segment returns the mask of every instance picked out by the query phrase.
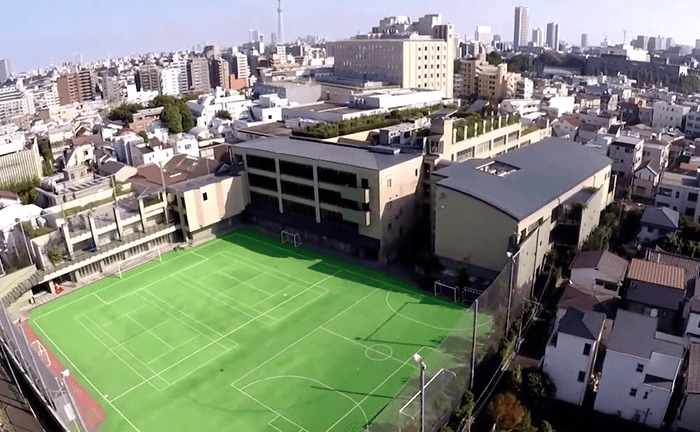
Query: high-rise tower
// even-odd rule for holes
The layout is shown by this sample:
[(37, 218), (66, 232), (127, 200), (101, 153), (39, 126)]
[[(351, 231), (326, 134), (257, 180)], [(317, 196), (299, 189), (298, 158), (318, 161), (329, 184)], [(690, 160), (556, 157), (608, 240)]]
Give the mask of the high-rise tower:
[(518, 47), (527, 45), (527, 41), (529, 30), (528, 7), (519, 6), (515, 8), (514, 30), (514, 34), (513, 47), (517, 49)]
[(277, 33), (278, 43), (284, 43), (283, 22), (283, 11), (281, 5), (281, 0), (278, 0), (278, 10), (277, 8), (278, 16), (278, 31)]

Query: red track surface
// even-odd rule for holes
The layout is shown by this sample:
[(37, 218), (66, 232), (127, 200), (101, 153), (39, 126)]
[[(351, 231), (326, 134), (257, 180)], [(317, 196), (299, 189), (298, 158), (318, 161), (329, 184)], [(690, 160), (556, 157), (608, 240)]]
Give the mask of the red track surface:
[[(78, 382), (74, 376), (70, 375), (66, 381), (70, 392), (77, 406), (77, 408), (85, 424), (90, 431), (96, 430), (99, 425), (106, 420), (105, 414), (102, 410), (99, 405), (90, 395)], [(65, 368), (47, 347), (43, 344), (46, 349), (50, 363), (50, 369), (55, 377), (60, 377), (61, 373)], [(21, 324), (30, 343), (40, 339), (25, 321)]]

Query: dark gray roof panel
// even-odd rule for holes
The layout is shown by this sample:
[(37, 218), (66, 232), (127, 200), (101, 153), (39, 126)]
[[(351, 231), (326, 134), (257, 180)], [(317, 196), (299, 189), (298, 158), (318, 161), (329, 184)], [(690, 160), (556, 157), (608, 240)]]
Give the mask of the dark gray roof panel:
[(641, 303), (653, 307), (663, 308), (673, 310), (678, 310), (685, 298), (685, 291), (644, 282), (633, 281), (625, 294), (625, 299), (631, 301)]
[(301, 157), (319, 161), (335, 163), (373, 170), (382, 170), (418, 158), (423, 158), (421, 154), (404, 154), (390, 155), (370, 152), (368, 149), (344, 146), (327, 143), (286, 138), (265, 138), (237, 144), (232, 147), (236, 148), (256, 150), (278, 154)]
[(560, 320), (558, 332), (589, 340), (597, 340), (602, 330), (605, 318), (605, 314), (591, 311), (583, 311), (573, 307), (569, 307), (564, 315)]
[(652, 351), (677, 358), (682, 358), (684, 351), (684, 346), (680, 343), (676, 343), (656, 338), (657, 328), (657, 318), (636, 313), (620, 309), (617, 313), (610, 336), (607, 347), (608, 351), (612, 351), (641, 358), (650, 359)]
[[(440, 185), (469, 195), (490, 205), (520, 221), (543, 207), (605, 167), (611, 165), (612, 161), (594, 149), (569, 141), (556, 138), (548, 138), (541, 141), (508, 153), (489, 159), (473, 159), (446, 167), (436, 173), (447, 178), (436, 182)], [(475, 169), (492, 161), (511, 165), (519, 169), (501, 177)]]
[(672, 209), (665, 207), (647, 207), (644, 212), (640, 222), (641, 225), (647, 226), (662, 227), (668, 229), (678, 229), (679, 223), (679, 213)]
[(624, 279), (629, 263), (624, 259), (608, 251), (585, 251), (578, 254), (575, 258), (570, 267), (572, 269), (591, 268), (599, 271), (618, 283)]

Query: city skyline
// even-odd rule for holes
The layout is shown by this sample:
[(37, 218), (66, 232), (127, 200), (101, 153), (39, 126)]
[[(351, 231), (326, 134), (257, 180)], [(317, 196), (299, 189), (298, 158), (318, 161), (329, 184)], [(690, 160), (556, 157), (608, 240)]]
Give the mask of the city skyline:
[[(96, 3), (88, 5), (79, 0), (66, 0), (59, 4), (45, 0), (27, 0), (8, 4), (0, 25), (0, 58), (12, 59), (14, 72), (72, 61), (76, 55), (82, 55), (86, 62), (142, 53), (190, 49), (194, 45), (206, 43), (227, 47), (247, 42), (249, 29), (258, 29), (267, 44), (277, 28), (277, 1), (270, 0), (264, 4), (258, 0), (238, 0), (235, 4), (221, 0), (204, 0), (194, 4), (186, 0), (156, 1), (146, 3), (124, 0), (119, 9)], [(288, 0), (283, 3), (286, 42), (308, 34), (315, 34), (328, 39), (342, 39), (368, 31), (384, 16), (407, 15), (414, 19), (428, 13), (441, 13), (444, 21), (454, 24), (460, 37), (472, 36), (477, 25), (489, 26), (507, 42), (513, 35), (513, 11), (516, 6), (528, 7), (529, 13), (528, 38), (533, 28), (544, 28), (548, 22), (558, 22), (561, 27), (560, 40), (578, 45), (582, 33), (588, 33), (589, 45), (597, 46), (606, 35), (610, 44), (621, 43), (626, 29), (628, 43), (638, 35), (673, 37), (677, 44), (695, 45), (695, 39), (700, 38), (691, 25), (680, 25), (676, 17), (691, 16), (700, 12), (700, 3), (684, 0), (671, 1), (665, 8), (666, 14), (652, 16), (645, 13), (657, 5), (649, 0), (634, 2), (592, 0), (583, 4), (548, 4), (541, 0), (527, 2), (506, 0), (497, 9), (484, 0), (476, 0), (471, 8), (465, 8), (463, 2), (452, 0), (440, 0), (425, 4), (403, 1), (381, 1), (357, 0), (350, 4), (337, 1), (306, 0), (302, 2)], [(308, 20), (315, 15), (323, 19)], [(65, 26), (66, 22), (74, 23), (73, 27)], [(192, 31), (172, 31), (186, 28)]]

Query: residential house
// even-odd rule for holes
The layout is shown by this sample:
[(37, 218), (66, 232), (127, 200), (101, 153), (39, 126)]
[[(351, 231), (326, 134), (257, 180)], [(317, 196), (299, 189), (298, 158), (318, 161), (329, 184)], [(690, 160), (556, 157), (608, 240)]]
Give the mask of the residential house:
[(160, 116), (164, 108), (165, 107), (155, 107), (157, 108), (152, 108), (140, 110), (133, 114), (133, 118), (132, 122), (128, 124), (129, 129), (137, 133), (143, 131), (148, 131), (150, 125), (155, 122), (160, 120)]
[(654, 168), (651, 160), (646, 160), (635, 169), (633, 175), (631, 187), (632, 196), (639, 199), (653, 200), (656, 189), (661, 179), (661, 172)]
[(642, 139), (629, 136), (617, 136), (611, 143), (608, 148), (608, 156), (613, 160), (612, 169), (614, 174), (621, 178), (625, 177), (630, 178), (634, 172), (642, 162), (644, 140)]
[(586, 143), (595, 140), (598, 135), (604, 133), (608, 130), (605, 127), (590, 123), (582, 123), (578, 129), (578, 133), (576, 137), (576, 142)]
[(603, 331), (604, 323), (606, 317), (603, 313), (578, 309), (570, 306), (563, 314), (559, 314), (555, 325), (555, 329), (546, 346), (543, 366), (543, 370), (553, 382), (556, 388), (556, 399), (581, 406), (589, 385)]
[(552, 123), (552, 131), (554, 136), (572, 141), (575, 141), (577, 137), (579, 128), (581, 125), (581, 121), (575, 117), (571, 115), (561, 117), (556, 121)]
[(331, 248), (370, 259), (388, 260), (396, 258), (404, 246), (419, 214), (416, 210), (424, 199), (418, 192), (424, 172), (422, 153), (402, 153), (399, 148), (383, 146), (372, 148), (350, 147), (289, 138), (269, 138), (233, 145), (231, 150), (243, 163), (248, 189), (248, 195), (246, 212), (250, 221), (272, 227), (278, 232), (284, 229), (298, 232), (304, 241), (323, 244)]
[(638, 313), (658, 318), (659, 330), (669, 334), (680, 333), (679, 328), (681, 324), (683, 308), (686, 295), (686, 278), (684, 269), (657, 262), (653, 262), (637, 259), (633, 259), (630, 264), (627, 275), (629, 285), (622, 296), (625, 301), (625, 309)]
[(682, 129), (685, 117), (690, 111), (690, 107), (662, 101), (658, 101), (654, 103), (653, 108), (652, 127), (656, 128), (671, 129)]
[(570, 266), (570, 270), (571, 274), (570, 279), (572, 284), (594, 295), (619, 295), (621, 287), (625, 277), (629, 263), (624, 259), (608, 251), (584, 251), (577, 255)]
[(154, 163), (160, 166), (162, 166), (170, 160), (174, 155), (174, 149), (170, 146), (162, 142), (156, 138), (152, 138), (146, 143), (133, 144), (129, 146), (129, 156), (128, 160), (131, 166), (140, 167), (141, 165)]
[(658, 172), (664, 171), (668, 168), (670, 156), (671, 142), (667, 140), (651, 139), (644, 141), (643, 156), (642, 161), (651, 161), (651, 165), (654, 170)]
[(245, 96), (235, 91), (216, 88), (213, 94), (205, 94), (194, 100), (186, 101), (187, 106), (190, 110), (195, 118), (196, 126), (201, 127), (208, 127), (211, 122), (219, 111), (227, 111), (234, 120), (241, 118), (242, 115), (248, 111), (248, 107), (252, 105), (252, 101), (248, 100)]
[(665, 417), (684, 355), (684, 339), (662, 333), (657, 331), (657, 317), (646, 316), (625, 310), (618, 310), (607, 347), (594, 408), (597, 411), (617, 416), (655, 428), (663, 427)]
[(678, 415), (673, 428), (678, 432), (700, 432), (700, 340), (693, 340), (689, 347), (689, 354), (688, 367), (684, 383), (683, 398), (680, 405)]
[(127, 165), (117, 161), (109, 161), (98, 168), (98, 174), (105, 177), (109, 177), (112, 176), (116, 182), (120, 183), (124, 183), (131, 177), (137, 173), (137, 169), (133, 166)]
[(640, 231), (637, 235), (637, 239), (641, 242), (652, 242), (669, 234), (673, 234), (677, 232), (679, 228), (679, 216), (678, 212), (667, 207), (647, 207), (644, 212), (640, 221)]
[(611, 178), (610, 159), (585, 146), (556, 138), (549, 138), (540, 142), (488, 159), (472, 159), (434, 171), (431, 176), (433, 218), (432, 241), (434, 254), (446, 263), (460, 263), (467, 259), (471, 265), (499, 272), (509, 259), (506, 253), (518, 254), (519, 284), (523, 284), (531, 278), (555, 243), (579, 245), (598, 224), (601, 212), (610, 203), (614, 183)]
[(655, 199), (655, 205), (661, 207), (668, 207), (676, 211), (683, 217), (697, 223), (700, 219), (700, 212), (698, 198), (700, 191), (698, 176), (700, 174), (690, 175), (664, 172), (659, 183)]

